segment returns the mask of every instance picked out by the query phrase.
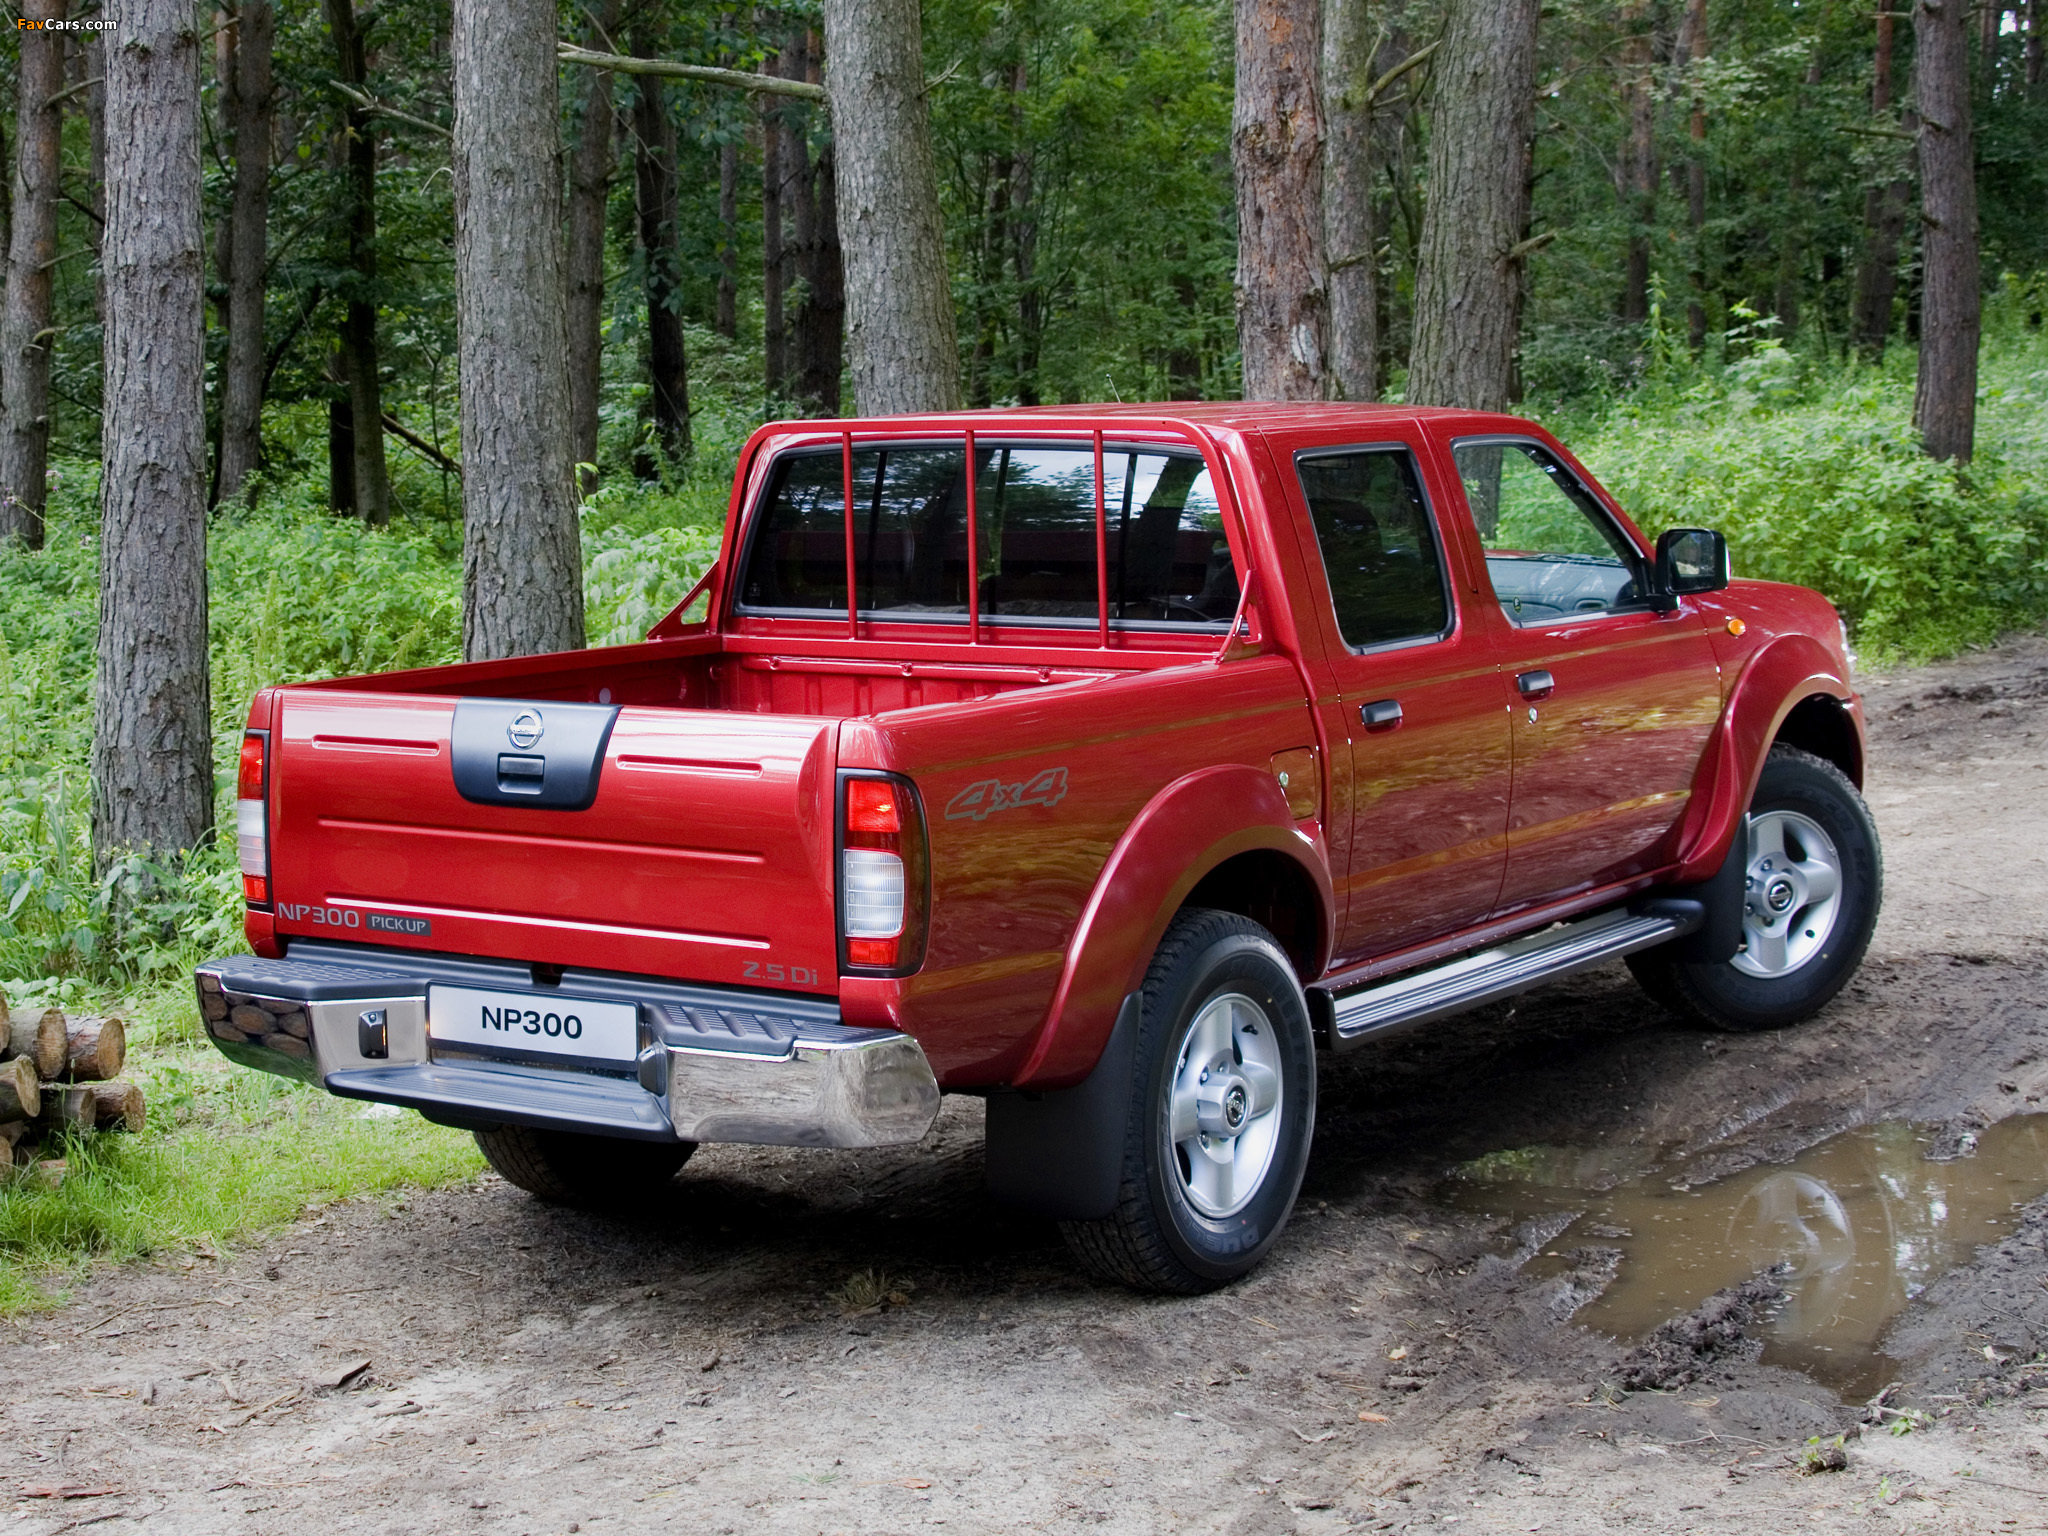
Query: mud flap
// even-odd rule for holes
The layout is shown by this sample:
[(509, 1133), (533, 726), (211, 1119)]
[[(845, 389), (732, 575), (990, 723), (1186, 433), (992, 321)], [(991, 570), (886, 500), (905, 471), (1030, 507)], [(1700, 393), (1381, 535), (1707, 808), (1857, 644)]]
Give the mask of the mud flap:
[(1748, 816), (1739, 821), (1728, 852), (1716, 874), (1706, 881), (1673, 892), (1699, 901), (1705, 909), (1705, 919), (1699, 928), (1672, 943), (1668, 951), (1673, 959), (1692, 964), (1719, 965), (1731, 961), (1742, 945), (1748, 842)]
[(1095, 1220), (1109, 1215), (1115, 1204), (1123, 1163), (1140, 1018), (1140, 997), (1134, 992), (1125, 998), (1104, 1051), (1087, 1079), (1073, 1088), (1040, 1093), (1004, 1092), (989, 1095), (986, 1117), (986, 1189), (997, 1200), (1034, 1214), (1068, 1220)]

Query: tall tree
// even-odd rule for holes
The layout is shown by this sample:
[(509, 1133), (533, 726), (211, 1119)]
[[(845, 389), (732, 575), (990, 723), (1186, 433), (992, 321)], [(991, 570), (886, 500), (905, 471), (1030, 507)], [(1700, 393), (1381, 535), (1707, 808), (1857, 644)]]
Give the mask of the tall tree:
[(455, 111), (452, 145), (464, 514), (464, 653), (472, 660), (578, 648), (584, 643), (581, 549), (573, 484), (558, 143), (558, 91), (554, 5), (548, 0), (454, 0), (451, 56)]
[(347, 263), (350, 273), (344, 324), (340, 336), (340, 365), (345, 377), (349, 401), (353, 506), (358, 516), (375, 527), (387, 524), (390, 513), (388, 469), (384, 446), (382, 392), (378, 338), (379, 273), (376, 210), (377, 146), (376, 116), (361, 100), (368, 84), (365, 41), (353, 0), (323, 0), (340, 80), (350, 93), (344, 113), (344, 197)]
[[(1910, 201), (1910, 180), (1900, 171), (1870, 185), (1865, 191), (1863, 244), (1855, 274), (1851, 313), (1851, 343), (1872, 362), (1881, 359), (1889, 335), (1898, 281), (1899, 252)], [(1872, 114), (1881, 131), (1887, 131), (1894, 91), (1895, 10), (1893, 0), (1879, 0), (1873, 61)], [(1909, 132), (1914, 122), (1909, 111), (1907, 125)]]
[(1689, 291), (1687, 306), (1688, 346), (1694, 354), (1702, 352), (1706, 338), (1709, 283), (1706, 223), (1707, 181), (1707, 123), (1704, 94), (1697, 76), (1710, 51), (1706, 0), (1686, 0), (1676, 60), (1684, 71), (1690, 98), (1688, 116), (1688, 156), (1685, 167), (1689, 240)]
[[(568, 270), (568, 327), (573, 459), (578, 464), (595, 464), (598, 448), (605, 271), (606, 214), (614, 168), (615, 127), (612, 72), (596, 68), (587, 72), (575, 144), (570, 157), (567, 266)], [(593, 44), (609, 50), (619, 22), (620, 0), (603, 0), (592, 20)]]
[[(762, 171), (762, 231), (764, 384), (771, 399), (787, 392), (787, 331), (786, 298), (788, 286), (782, 201), (787, 134), (781, 98), (765, 96), (761, 99)], [(780, 73), (780, 58), (768, 60), (768, 73)]]
[(1325, 394), (1328, 347), (1327, 257), (1323, 221), (1323, 130), (1318, 85), (1323, 62), (1321, 0), (1235, 0), (1236, 92), (1232, 128), (1232, 153), (1238, 212), (1237, 316), (1245, 399), (1313, 400)]
[(2042, 7), (2043, 0), (2027, 0), (2026, 13), (2026, 36), (2024, 50), (2024, 79), (2030, 96), (2038, 93), (2044, 79), (2044, 45)]
[(833, 120), (838, 221), (843, 242), (848, 349), (857, 410), (864, 415), (956, 409), (961, 399), (959, 359), (925, 89), (919, 0), (823, 0), (827, 75)]
[[(17, 158), (12, 192), (4, 309), (0, 314), (0, 537), (14, 537), (35, 548), (43, 543), (49, 433), (50, 366), (54, 337), (52, 326), (52, 272), (57, 256), (57, 207), (60, 195), (64, 34), (47, 26), (19, 31)], [(23, 17), (48, 24), (64, 19), (64, 0), (27, 0)]]
[(1539, 0), (1450, 0), (1437, 70), (1436, 107), (1428, 156), (1428, 197), (1417, 256), (1415, 312), (1407, 400), (1417, 404), (1500, 410), (1512, 400), (1529, 209)]
[[(797, 281), (785, 290), (797, 296), (794, 306), (785, 310), (785, 361), (793, 391), (807, 416), (834, 416), (839, 414), (844, 334), (844, 279), (837, 219), (832, 142), (828, 137), (815, 158), (811, 146), (811, 112), (807, 104), (788, 107), (782, 122), (779, 161), (784, 182), (780, 203), (790, 216), (790, 238), (784, 245), (784, 259)], [(821, 74), (816, 33), (799, 32), (781, 60), (788, 78), (818, 81)]]
[(1330, 394), (1341, 400), (1370, 401), (1378, 398), (1378, 320), (1373, 81), (1375, 44), (1367, 0), (1327, 0), (1323, 17), (1323, 100), (1326, 129), (1323, 181), (1325, 239), (1328, 273)]
[(108, 138), (122, 149), (108, 161), (105, 285), (103, 456), (92, 839), (96, 867), (103, 869), (127, 850), (165, 855), (197, 846), (212, 827), (213, 800), (207, 636), (203, 280), (198, 32), (191, 0), (126, 0), (106, 52)]
[(1914, 14), (1916, 95), (1921, 123), (1919, 138), (1923, 264), (1920, 349), (1913, 419), (1930, 456), (1965, 463), (1972, 457), (1980, 323), (1978, 215), (1971, 114), (1971, 79), (1967, 0), (1918, 0)]
[(1625, 138), (1616, 165), (1616, 188), (1628, 231), (1619, 314), (1624, 323), (1641, 324), (1649, 318), (1651, 234), (1654, 221), (1657, 178), (1654, 74), (1655, 54), (1648, 0), (1625, 0), (1620, 16), (1623, 33), (1619, 53)]
[(719, 190), (718, 207), (719, 229), (719, 272), (713, 325), (718, 334), (730, 340), (738, 336), (738, 190), (742, 144), (729, 128), (719, 147)]
[[(644, 75), (637, 80), (634, 128), (637, 227), (644, 275), (650, 377), (655, 438), (671, 462), (686, 457), (691, 447), (686, 356), (681, 308), (683, 296), (678, 238), (677, 135), (661, 79)], [(653, 58), (650, 40), (636, 35), (636, 53)]]
[(232, 203), (219, 240), (219, 274), (226, 291), (227, 350), (221, 392), (221, 430), (216, 493), (222, 501), (235, 495), (258, 465), (261, 451), (261, 414), (265, 372), (264, 309), (267, 268), (267, 233), (274, 97), (272, 75), (275, 17), (269, 0), (244, 0), (234, 20), (223, 26), (220, 36), (223, 129), (235, 166)]

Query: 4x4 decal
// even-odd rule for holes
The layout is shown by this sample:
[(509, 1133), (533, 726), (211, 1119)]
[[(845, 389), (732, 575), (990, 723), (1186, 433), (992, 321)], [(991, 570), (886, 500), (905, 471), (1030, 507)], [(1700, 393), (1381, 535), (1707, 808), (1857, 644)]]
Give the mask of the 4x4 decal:
[(1063, 766), (1044, 770), (1027, 781), (1006, 784), (1001, 779), (988, 779), (969, 785), (946, 803), (945, 816), (948, 820), (967, 819), (982, 821), (995, 812), (1031, 805), (1051, 807), (1064, 798), (1068, 787), (1068, 769)]

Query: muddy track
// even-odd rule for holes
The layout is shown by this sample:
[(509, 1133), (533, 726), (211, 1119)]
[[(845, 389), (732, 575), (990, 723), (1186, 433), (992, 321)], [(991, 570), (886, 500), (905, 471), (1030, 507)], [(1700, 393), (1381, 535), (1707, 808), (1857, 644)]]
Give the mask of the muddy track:
[[(1943, 667), (1873, 679), (1871, 800), (1886, 838), (1889, 895), (1872, 960), (1856, 984), (1810, 1026), (1771, 1037), (1706, 1036), (1659, 1015), (1616, 967), (1325, 1066), (1316, 1153), (1296, 1221), (1260, 1274), (1196, 1301), (1139, 1298), (1079, 1280), (1050, 1228), (991, 1207), (980, 1194), (979, 1106), (952, 1101), (923, 1148), (837, 1155), (713, 1147), (689, 1164), (662, 1205), (631, 1220), (546, 1210), (493, 1178), (393, 1205), (343, 1206), (254, 1250), (188, 1271), (137, 1266), (98, 1274), (63, 1312), (25, 1322), (0, 1351), (1, 1444), (18, 1485), (118, 1489), (81, 1500), (21, 1499), (17, 1530), (497, 1532), (1028, 1530), (1311, 1532), (1448, 1527), (1476, 1531), (1863, 1529), (1873, 1520), (1952, 1531), (2041, 1529), (2048, 1502), (2048, 1367), (2027, 1368), (2048, 1342), (2048, 1204), (1911, 1303), (1885, 1342), (1903, 1384), (1887, 1402), (1929, 1415), (1910, 1435), (1887, 1434), (1814, 1378), (1758, 1361), (1740, 1326), (1673, 1391), (1622, 1391), (1624, 1345), (1572, 1321), (1614, 1279), (1618, 1250), (1445, 1197), (1452, 1166), (1529, 1147), (1699, 1186), (1879, 1120), (1926, 1123), (1937, 1154), (1963, 1152), (1995, 1120), (2048, 1107), (2048, 642), (2026, 641)], [(1808, 1437), (1848, 1433), (1845, 1470), (1802, 1476), (1794, 1465)], [(848, 1312), (846, 1282), (866, 1270), (884, 1278), (877, 1306)]]

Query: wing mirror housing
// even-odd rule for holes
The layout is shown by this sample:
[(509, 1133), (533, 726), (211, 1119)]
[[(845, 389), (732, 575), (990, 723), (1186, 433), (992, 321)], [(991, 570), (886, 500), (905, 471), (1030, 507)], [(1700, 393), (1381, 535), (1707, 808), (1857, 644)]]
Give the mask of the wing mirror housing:
[(1673, 528), (1663, 533), (1657, 541), (1655, 557), (1655, 582), (1661, 607), (1671, 607), (1679, 596), (1712, 592), (1726, 588), (1733, 577), (1726, 538), (1716, 530), (1697, 528)]

